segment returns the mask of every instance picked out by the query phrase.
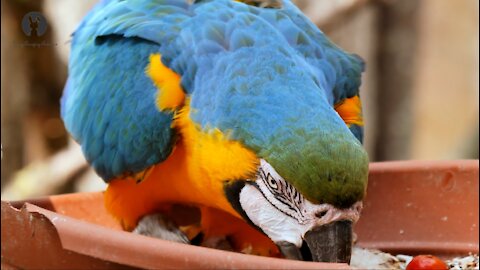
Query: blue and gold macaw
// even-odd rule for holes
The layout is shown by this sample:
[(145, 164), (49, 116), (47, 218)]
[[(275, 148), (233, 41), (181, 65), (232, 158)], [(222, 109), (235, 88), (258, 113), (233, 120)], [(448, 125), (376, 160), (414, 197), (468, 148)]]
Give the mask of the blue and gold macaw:
[(96, 171), (109, 184), (105, 194), (105, 206), (129, 230), (134, 229), (142, 217), (160, 211), (163, 205), (174, 203), (200, 206), (202, 213), (200, 229), (205, 237), (228, 236), (234, 249), (262, 255), (321, 261), (349, 261), (353, 224), (358, 219), (366, 190), (368, 167), (368, 157), (362, 146), (363, 124), (359, 88), (364, 65), (360, 58), (337, 47), (288, 0), (239, 1), (229, 0), (112, 0), (100, 2), (85, 18), (73, 35), (68, 79), (61, 102), (62, 116), (68, 130), (80, 144), (87, 159)]

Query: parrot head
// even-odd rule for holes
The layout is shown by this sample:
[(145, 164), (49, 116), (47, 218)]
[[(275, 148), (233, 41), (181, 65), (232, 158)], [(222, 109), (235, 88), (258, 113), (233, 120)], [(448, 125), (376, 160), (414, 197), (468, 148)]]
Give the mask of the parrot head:
[[(331, 262), (349, 262), (350, 258), (352, 242), (352, 224), (358, 220), (362, 206), (362, 201), (351, 198), (341, 198), (343, 191), (338, 187), (324, 187), (327, 189), (332, 188), (337, 190), (335, 195), (339, 201), (344, 200), (344, 204), (336, 205), (327, 202), (321, 203), (316, 203), (309, 200), (292, 185), (279, 175), (271, 165), (262, 159), (257, 176), (253, 181), (236, 181), (226, 187), (227, 196), (234, 207), (248, 222), (264, 233), (274, 242), (285, 257), (290, 259)], [(360, 199), (365, 185), (359, 184), (358, 195)], [(341, 182), (365, 180), (360, 178), (349, 180), (342, 178)], [(330, 185), (333, 180), (326, 175), (326, 182)]]
[[(256, 176), (252, 179), (233, 181), (225, 186), (227, 197), (235, 210), (247, 221), (269, 237), (278, 247), (285, 257), (291, 259), (330, 262), (350, 262), (352, 239), (352, 226), (359, 218), (367, 183), (368, 163), (367, 155), (359, 143), (352, 140), (350, 143), (319, 138), (326, 141), (322, 146), (328, 150), (329, 155), (325, 155), (320, 149), (323, 144), (317, 143), (317, 152), (310, 152), (309, 145), (303, 155), (299, 153), (289, 156), (284, 152), (296, 153), (286, 148), (283, 153), (284, 162), (274, 159), (270, 163), (264, 159), (260, 160)], [(279, 169), (275, 169), (271, 164), (276, 164)]]

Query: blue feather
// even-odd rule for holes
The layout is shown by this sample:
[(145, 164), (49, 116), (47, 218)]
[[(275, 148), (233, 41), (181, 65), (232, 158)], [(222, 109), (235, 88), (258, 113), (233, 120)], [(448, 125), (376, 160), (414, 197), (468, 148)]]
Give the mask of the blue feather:
[(100, 175), (107, 181), (126, 172), (138, 172), (167, 158), (174, 144), (175, 131), (171, 129), (172, 114), (158, 111), (155, 105), (156, 88), (144, 72), (150, 53), (161, 53), (163, 63), (180, 75), (182, 87), (191, 98), (191, 105), (195, 110), (191, 117), (203, 128), (214, 126), (225, 132), (231, 132), (232, 137), (274, 163), (282, 154), (279, 149), (305, 154), (316, 150), (315, 158), (334, 150), (333, 141), (349, 143), (363, 137), (363, 130), (359, 127), (349, 130), (333, 109), (333, 105), (344, 99), (358, 94), (364, 64), (358, 56), (347, 53), (337, 47), (288, 0), (281, 9), (264, 9), (229, 0), (197, 1), (192, 5), (185, 0), (143, 0), (133, 1), (111, 0), (101, 2), (86, 17), (74, 34), (69, 70), (69, 77), (61, 103), (63, 118), (69, 131), (82, 145), (85, 155)]

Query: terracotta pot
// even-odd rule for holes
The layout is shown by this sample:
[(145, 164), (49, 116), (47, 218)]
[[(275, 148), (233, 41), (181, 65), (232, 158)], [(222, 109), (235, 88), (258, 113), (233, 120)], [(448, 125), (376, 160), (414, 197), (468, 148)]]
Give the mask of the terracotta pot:
[[(102, 193), (81, 193), (55, 196), (24, 202), (2, 202), (2, 269), (30, 269), (34, 268), (61, 269), (69, 268), (80, 269), (121, 269), (128, 268), (197, 269), (351, 269), (345, 264), (302, 262), (247, 255), (170, 242), (137, 235), (122, 231), (117, 223), (104, 210)], [(440, 256), (449, 256), (471, 252), (478, 253), (479, 247), (478, 233), (479, 201), (478, 160), (470, 161), (421, 162), (414, 161), (377, 163), (371, 163), (368, 191), (363, 214), (355, 228), (360, 246), (380, 249), (387, 252), (409, 254), (429, 253)], [(192, 215), (191, 208), (177, 210), (180, 219), (186, 220)]]

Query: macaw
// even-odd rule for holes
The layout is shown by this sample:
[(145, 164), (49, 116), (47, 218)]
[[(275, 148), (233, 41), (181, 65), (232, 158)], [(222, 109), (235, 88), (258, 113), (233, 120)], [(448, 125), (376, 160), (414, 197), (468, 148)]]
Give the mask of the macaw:
[(199, 229), (205, 238), (227, 236), (234, 250), (261, 255), (330, 262), (349, 261), (352, 241), (352, 224), (358, 220), (366, 191), (368, 168), (368, 157), (362, 145), (363, 129), (362, 109), (359, 92), (364, 64), (359, 56), (347, 53), (335, 45), (289, 0), (135, 0), (104, 0), (97, 4), (81, 23), (72, 36), (69, 75), (61, 101), (61, 114), (67, 129), (80, 144), (88, 162), (108, 184), (104, 195), (106, 209), (118, 219), (126, 230), (134, 230), (143, 217), (160, 212), (164, 205), (175, 203), (199, 206), (202, 215)]

